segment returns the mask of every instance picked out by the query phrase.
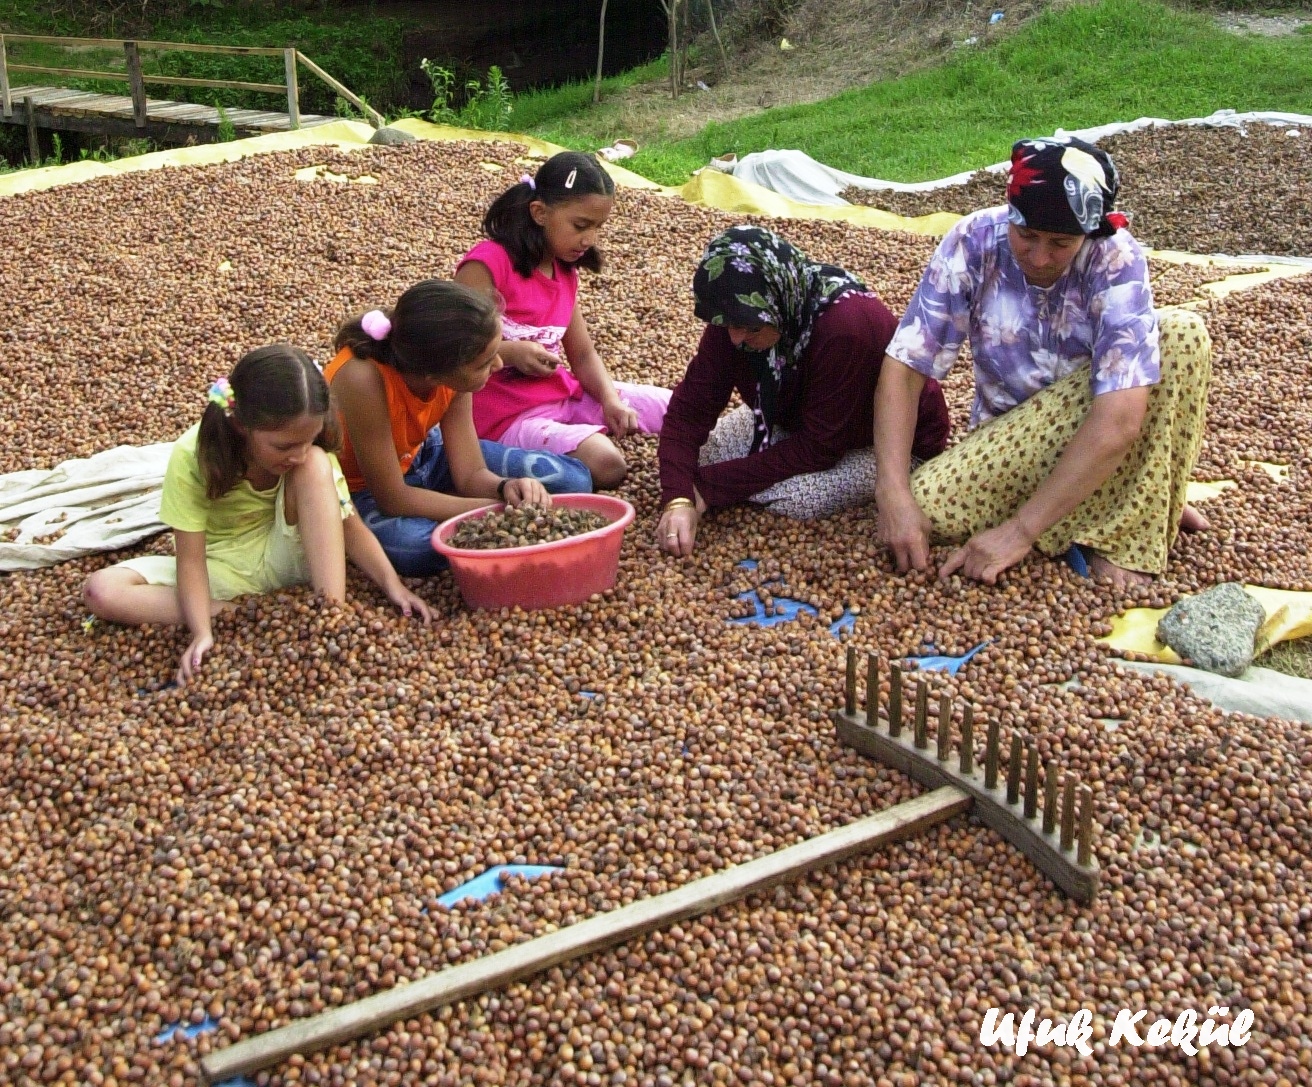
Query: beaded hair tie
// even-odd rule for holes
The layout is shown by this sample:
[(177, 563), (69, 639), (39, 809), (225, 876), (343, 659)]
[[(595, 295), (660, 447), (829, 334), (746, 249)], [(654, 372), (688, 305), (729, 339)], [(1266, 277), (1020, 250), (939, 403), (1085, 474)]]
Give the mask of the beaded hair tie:
[(234, 393), (228, 378), (224, 376), (214, 381), (207, 393), (207, 402), (217, 405), (222, 409), (225, 416), (230, 416), (235, 400)]

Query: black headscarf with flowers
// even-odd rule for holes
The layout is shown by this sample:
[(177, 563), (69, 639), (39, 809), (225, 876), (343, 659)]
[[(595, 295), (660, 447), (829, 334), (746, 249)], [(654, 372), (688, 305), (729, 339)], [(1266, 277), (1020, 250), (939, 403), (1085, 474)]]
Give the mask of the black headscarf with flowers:
[(1128, 225), (1125, 217), (1113, 210), (1119, 191), (1119, 176), (1111, 156), (1105, 151), (1077, 137), (1061, 136), (1018, 141), (1013, 147), (1007, 192), (1009, 220), (1014, 225), (1063, 234), (1105, 237)]
[(785, 376), (796, 369), (812, 335), (815, 321), (825, 309), (850, 293), (867, 293), (866, 284), (839, 267), (812, 262), (791, 244), (769, 230), (753, 226), (736, 226), (715, 237), (708, 245), (693, 279), (696, 317), (711, 324), (752, 329), (767, 324), (779, 329), (779, 341), (768, 351), (747, 350), (759, 389), (755, 414), (756, 431), (752, 451), (770, 446)]

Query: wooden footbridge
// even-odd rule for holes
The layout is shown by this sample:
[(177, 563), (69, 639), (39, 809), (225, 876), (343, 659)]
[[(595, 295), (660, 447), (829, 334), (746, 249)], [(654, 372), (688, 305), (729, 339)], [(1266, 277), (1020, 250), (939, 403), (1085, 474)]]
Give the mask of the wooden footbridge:
[[(30, 161), (40, 162), (39, 130), (47, 129), (123, 137), (142, 137), (170, 145), (218, 141), (225, 122), (240, 137), (325, 124), (340, 118), (300, 113), (298, 71), (303, 68), (356, 108), (377, 128), (386, 122), (378, 112), (295, 48), (251, 47), (109, 39), (0, 34), (0, 122), (27, 126)], [(246, 56), (283, 57), (284, 83), (245, 82), (142, 73), (141, 52), (186, 52)], [(51, 45), (75, 51), (122, 49), (124, 56), (122, 71), (103, 71), (9, 63), (9, 46), (24, 43)], [(286, 102), (286, 112), (217, 107), (150, 98), (146, 94), (146, 85), (166, 85), (249, 91), (279, 96)], [(13, 77), (22, 74), (68, 79), (125, 82), (129, 93), (123, 95), (97, 93), (49, 85), (18, 85)]]

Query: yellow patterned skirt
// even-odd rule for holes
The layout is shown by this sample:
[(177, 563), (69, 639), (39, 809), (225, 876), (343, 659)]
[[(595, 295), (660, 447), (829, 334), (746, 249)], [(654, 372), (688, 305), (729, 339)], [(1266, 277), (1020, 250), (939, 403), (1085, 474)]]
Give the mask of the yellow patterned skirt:
[[(1211, 370), (1211, 343), (1203, 320), (1187, 310), (1159, 312), (1161, 382), (1152, 388), (1141, 433), (1113, 475), (1074, 511), (1043, 534), (1035, 545), (1048, 557), (1061, 556), (1075, 543), (1090, 547), (1121, 568), (1157, 575), (1166, 569), (1167, 554), (1177, 532), (1191, 475), (1200, 451)], [(923, 465), (910, 476), (915, 499), (932, 523), (936, 543), (958, 543), (1009, 518), (1050, 474), (1091, 408), (1090, 373), (1087, 365), (1046, 388), (1012, 410), (978, 428), (953, 447)]]

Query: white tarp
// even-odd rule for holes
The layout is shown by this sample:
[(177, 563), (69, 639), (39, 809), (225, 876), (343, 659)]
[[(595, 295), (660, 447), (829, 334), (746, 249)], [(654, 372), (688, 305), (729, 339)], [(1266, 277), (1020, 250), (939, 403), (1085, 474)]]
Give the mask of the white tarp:
[(1304, 723), (1312, 723), (1312, 681), (1288, 675), (1267, 668), (1251, 667), (1237, 678), (1229, 678), (1186, 666), (1118, 660), (1118, 666), (1152, 674), (1160, 671), (1226, 712), (1240, 712), (1263, 717), (1273, 717)]
[[(903, 183), (863, 177), (834, 169), (816, 161), (799, 150), (771, 150), (752, 153), (736, 160), (712, 160), (710, 167), (805, 203), (833, 206), (848, 204), (837, 194), (846, 188), (922, 192), (963, 184), (973, 176), (973, 170), (926, 182)], [(1303, 126), (1312, 126), (1312, 115), (1277, 112), (1255, 112), (1239, 113), (1226, 109), (1206, 117), (1173, 121), (1157, 118), (1146, 118), (1069, 131), (1059, 128), (1055, 134), (1073, 136), (1093, 142), (1104, 137), (1152, 128), (1183, 125), (1243, 128), (1250, 123), (1267, 123), (1283, 126), (1298, 134)], [(983, 168), (992, 172), (1004, 172), (1010, 167), (1007, 161)], [(1311, 132), (1301, 138), (1312, 137)]]
[[(52, 469), (35, 469), (0, 476), (0, 571), (40, 568), (88, 554), (127, 547), (167, 528), (158, 518), (163, 479), (173, 443), (159, 443), (140, 447), (119, 446), (86, 458), (68, 460)], [(43, 544), (35, 541), (53, 537)]]

